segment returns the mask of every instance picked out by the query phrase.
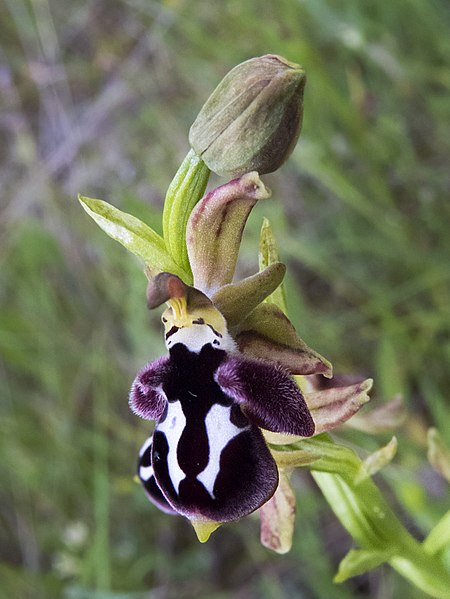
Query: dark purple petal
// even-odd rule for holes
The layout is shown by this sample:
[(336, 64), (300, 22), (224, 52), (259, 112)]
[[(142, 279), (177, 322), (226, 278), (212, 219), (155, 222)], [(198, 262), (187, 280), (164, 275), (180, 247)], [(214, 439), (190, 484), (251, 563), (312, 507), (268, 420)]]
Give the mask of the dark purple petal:
[(256, 425), (273, 432), (280, 432), (307, 437), (313, 435), (315, 430), (315, 425), (308, 408), (298, 387), (283, 369), (263, 361), (245, 358), (237, 355), (228, 357), (219, 367), (215, 377), (217, 382), (225, 393), (243, 406), (245, 413), (251, 420)]
[(132, 385), (129, 400), (129, 404), (132, 411), (143, 418), (151, 420), (158, 420), (164, 412), (167, 401), (161, 387), (165, 381), (169, 371), (169, 356), (164, 356), (153, 362), (146, 365), (138, 374)]

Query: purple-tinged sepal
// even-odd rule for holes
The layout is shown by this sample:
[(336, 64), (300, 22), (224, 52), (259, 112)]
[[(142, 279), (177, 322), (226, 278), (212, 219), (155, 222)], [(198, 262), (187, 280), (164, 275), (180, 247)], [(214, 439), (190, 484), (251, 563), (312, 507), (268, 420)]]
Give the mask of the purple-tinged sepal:
[(320, 374), (331, 378), (332, 372), (331, 364), (317, 352), (311, 349), (297, 334), (292, 324), (280, 308), (274, 304), (266, 302), (259, 305), (237, 328), (235, 339), (239, 349), (242, 353), (250, 356), (267, 360), (277, 363), (288, 370), (292, 374), (308, 375), (313, 374)]
[(194, 208), (187, 223), (186, 240), (189, 259), (194, 279), (194, 286), (210, 297), (222, 286), (231, 283), (234, 273), (244, 227), (251, 210), (258, 200), (269, 198), (271, 193), (264, 185), (256, 172), (250, 172), (215, 189), (206, 195)]

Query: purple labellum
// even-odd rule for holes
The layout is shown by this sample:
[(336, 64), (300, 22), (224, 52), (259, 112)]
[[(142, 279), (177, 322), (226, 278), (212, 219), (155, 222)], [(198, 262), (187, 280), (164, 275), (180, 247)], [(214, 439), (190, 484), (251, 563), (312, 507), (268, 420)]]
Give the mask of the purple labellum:
[(165, 512), (180, 514), (194, 521), (225, 522), (238, 519), (257, 509), (273, 495), (278, 485), (278, 469), (259, 428), (309, 437), (314, 433), (314, 423), (300, 390), (285, 370), (266, 361), (250, 359), (237, 352), (235, 343), (228, 332), (224, 317), (206, 296), (169, 273), (162, 273), (149, 282), (149, 307), (155, 307), (164, 300), (169, 306), (162, 316), (165, 328), (165, 340), (169, 355), (147, 365), (137, 375), (130, 392), (130, 407), (140, 417), (157, 420), (153, 436), (144, 444), (140, 455), (138, 474), (150, 499)]
[(181, 342), (170, 347), (170, 355), (146, 366), (134, 381), (130, 397), (132, 411), (145, 418), (158, 420), (152, 440), (147, 440), (141, 451), (138, 474), (150, 499), (163, 511), (180, 514), (194, 520), (206, 519), (224, 522), (237, 519), (257, 509), (271, 497), (277, 487), (278, 475), (277, 468), (258, 427), (305, 436), (313, 434), (314, 424), (301, 394), (292, 379), (282, 370), (262, 361), (251, 360), (236, 354), (230, 354), (207, 343), (198, 351), (191, 351)]

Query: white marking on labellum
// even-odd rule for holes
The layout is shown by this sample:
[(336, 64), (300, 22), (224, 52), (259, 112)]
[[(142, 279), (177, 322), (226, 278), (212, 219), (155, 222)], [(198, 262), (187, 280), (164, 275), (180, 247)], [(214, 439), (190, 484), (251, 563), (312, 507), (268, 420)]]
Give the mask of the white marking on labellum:
[(147, 482), (153, 475), (153, 467), (151, 466), (140, 466), (139, 471), (139, 478), (144, 481)]
[(214, 485), (220, 470), (220, 457), (223, 450), (233, 438), (248, 428), (240, 428), (234, 425), (230, 420), (231, 408), (214, 403), (205, 418), (205, 423), (209, 447), (209, 459), (207, 467), (196, 477), (206, 488), (213, 499), (214, 497)]
[(214, 345), (217, 349), (223, 349), (226, 351), (234, 351), (237, 346), (227, 331), (222, 335), (212, 330), (212, 328), (206, 324), (192, 324), (192, 326), (180, 328), (169, 336), (166, 340), (166, 347), (169, 349), (177, 343), (181, 343), (187, 347), (190, 352), (199, 353), (204, 346), (208, 344)]
[(180, 467), (177, 458), (177, 450), (178, 442), (185, 427), (186, 423), (186, 419), (182, 411), (181, 405), (179, 401), (168, 403), (168, 409), (166, 418), (162, 423), (158, 424), (156, 430), (165, 434), (167, 440), (168, 446), (167, 464), (170, 479), (177, 493), (179, 492), (179, 485), (181, 481), (186, 475)]
[(142, 458), (142, 457), (146, 451), (151, 445), (152, 441), (152, 436), (151, 436), (149, 437), (148, 437), (140, 449), (139, 453), (139, 457)]

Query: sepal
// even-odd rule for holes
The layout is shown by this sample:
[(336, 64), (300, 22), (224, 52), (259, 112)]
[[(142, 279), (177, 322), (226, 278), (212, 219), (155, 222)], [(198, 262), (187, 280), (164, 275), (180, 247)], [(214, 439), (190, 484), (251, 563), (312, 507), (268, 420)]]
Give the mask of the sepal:
[(406, 412), (402, 396), (397, 394), (393, 399), (371, 410), (356, 414), (346, 425), (360, 431), (372, 434), (383, 433), (397, 430), (402, 425), (406, 418)]
[(211, 297), (222, 286), (231, 283), (234, 273), (244, 227), (251, 210), (258, 200), (269, 198), (271, 194), (259, 178), (258, 173), (252, 172), (215, 189), (206, 195), (195, 207), (188, 220), (186, 233), (187, 249), (194, 279), (194, 286)]

